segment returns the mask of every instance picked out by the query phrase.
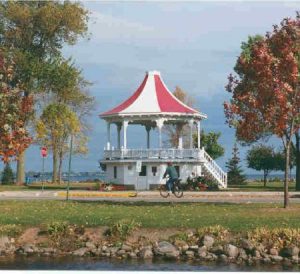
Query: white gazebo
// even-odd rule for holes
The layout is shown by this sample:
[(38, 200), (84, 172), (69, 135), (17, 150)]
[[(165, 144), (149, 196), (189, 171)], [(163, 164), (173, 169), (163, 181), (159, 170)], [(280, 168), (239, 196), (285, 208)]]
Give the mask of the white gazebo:
[[(116, 107), (99, 115), (107, 122), (107, 142), (104, 152), (104, 157), (100, 162), (106, 172), (106, 181), (127, 185), (131, 185), (133, 188), (141, 190), (151, 189), (156, 187), (163, 182), (161, 179), (166, 169), (167, 163), (171, 161), (178, 171), (181, 179), (184, 180), (193, 173), (199, 176), (203, 174), (209, 175), (216, 183), (221, 188), (227, 188), (227, 175), (205, 151), (201, 146), (200, 133), (200, 124), (201, 120), (206, 119), (206, 115), (186, 105), (176, 98), (168, 89), (164, 83), (158, 71), (148, 71), (142, 83), (133, 95)], [(163, 126), (168, 124), (184, 126), (188, 125), (190, 129), (189, 134), (189, 148), (183, 148), (183, 143), (182, 136), (179, 137), (178, 147), (174, 148), (163, 148), (162, 137)], [(145, 127), (147, 149), (142, 149), (128, 148), (127, 141), (127, 127), (132, 124), (137, 124)], [(158, 145), (154, 148), (150, 148), (150, 130), (158, 129)], [(117, 140), (116, 149), (111, 143), (111, 125), (116, 124), (117, 134)], [(196, 127), (198, 138), (197, 147), (194, 147), (193, 140), (193, 132)], [(136, 172), (136, 163), (141, 164), (140, 172)], [(123, 138), (121, 143), (121, 134)]]

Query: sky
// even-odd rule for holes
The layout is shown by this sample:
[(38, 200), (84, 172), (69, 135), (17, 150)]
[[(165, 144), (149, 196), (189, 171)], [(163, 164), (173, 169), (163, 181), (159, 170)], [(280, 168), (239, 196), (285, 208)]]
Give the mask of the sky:
[[(246, 41), (249, 35), (264, 34), (272, 29), (272, 24), (279, 24), (283, 18), (295, 16), (295, 12), (300, 6), (298, 2), (245, 2), (241, 1), (231, 2), (162, 2), (108, 2), (86, 1), (82, 4), (90, 11), (89, 32), (89, 38), (81, 39), (74, 47), (66, 46), (63, 50), (65, 57), (72, 57), (78, 67), (82, 69), (84, 77), (93, 83), (90, 89), (90, 94), (96, 98), (96, 106), (88, 120), (93, 129), (89, 134), (89, 154), (83, 157), (73, 157), (72, 171), (99, 171), (99, 164), (106, 141), (106, 126), (104, 121), (98, 118), (98, 114), (115, 106), (127, 98), (137, 89), (144, 77), (146, 71), (153, 70), (160, 71), (163, 79), (172, 92), (177, 85), (195, 98), (195, 108), (208, 115), (208, 119), (202, 122), (202, 128), (206, 131), (221, 131), (220, 143), (225, 147), (225, 155), (216, 162), (225, 169), (225, 163), (231, 155), (232, 147), (235, 141), (234, 130), (229, 128), (225, 123), (223, 108), (223, 102), (230, 98), (224, 87), (227, 82), (227, 77), (233, 70), (234, 65), (239, 54), (242, 41)], [(146, 140), (146, 134), (143, 127), (129, 126), (128, 131), (129, 147), (144, 147)], [(38, 147), (31, 146), (26, 153), (26, 171), (32, 170), (37, 171), (41, 170), (41, 159)], [(258, 173), (246, 168), (245, 154), (249, 147), (240, 147), (241, 157), (241, 163), (245, 169), (246, 173)], [(51, 156), (45, 162), (47, 171), (51, 171)], [(269, 143), (279, 146), (280, 142), (274, 138)], [(67, 170), (67, 161), (65, 161), (65, 170)], [(112, 133), (117, 134), (113, 128)]]

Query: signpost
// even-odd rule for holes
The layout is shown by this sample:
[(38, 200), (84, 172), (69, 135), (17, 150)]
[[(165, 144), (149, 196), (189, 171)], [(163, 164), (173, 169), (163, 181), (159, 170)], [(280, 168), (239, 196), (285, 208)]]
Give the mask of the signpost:
[(71, 135), (70, 141), (70, 145), (69, 160), (68, 176), (67, 191), (66, 199), (68, 202), (69, 198), (69, 189), (70, 181), (71, 165), (72, 158), (73, 142), (73, 135)]
[(45, 147), (41, 147), (41, 151), (39, 152), (41, 152), (42, 162), (42, 193), (44, 190), (44, 179), (45, 181), (44, 174), (44, 166), (45, 158), (47, 157), (48, 153), (47, 147), (43, 146)]

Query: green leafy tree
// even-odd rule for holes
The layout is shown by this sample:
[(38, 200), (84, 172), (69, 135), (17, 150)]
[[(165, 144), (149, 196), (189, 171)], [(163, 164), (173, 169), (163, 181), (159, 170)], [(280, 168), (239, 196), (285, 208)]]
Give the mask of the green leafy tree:
[[(204, 130), (201, 130), (201, 147), (203, 147), (208, 154), (214, 159), (216, 159), (224, 155), (225, 149), (220, 145), (219, 140), (221, 133), (219, 132), (212, 132), (212, 131), (207, 133), (206, 134)], [(194, 146), (197, 147), (198, 139), (198, 138), (197, 134), (194, 134), (193, 137)]]
[[(13, 56), (16, 64), (16, 75), (14, 80), (11, 84), (18, 84), (20, 89), (24, 91), (25, 96), (35, 95), (41, 92), (45, 92), (47, 80), (53, 81), (47, 72), (49, 67), (52, 65), (54, 59), (62, 56), (61, 50), (65, 44), (74, 45), (77, 41), (79, 37), (84, 37), (87, 33), (88, 12), (79, 2), (61, 1), (0, 1), (0, 46), (2, 50)], [(17, 170), (17, 182), (24, 182), (25, 177), (24, 164), (24, 152), (19, 155)], [(26, 125), (31, 121), (31, 116), (27, 117)]]
[(254, 169), (258, 171), (263, 171), (264, 185), (264, 187), (266, 187), (267, 179), (267, 177), (271, 171), (276, 170), (284, 170), (284, 154), (277, 152), (275, 152), (274, 148), (270, 146), (261, 145), (257, 145), (255, 146), (254, 146), (248, 151), (246, 160), (247, 158), (248, 167)]
[(56, 104), (54, 103), (45, 108), (40, 118), (37, 123), (36, 127), (37, 135), (38, 140), (43, 144), (51, 148), (53, 156), (53, 176), (52, 181), (57, 183), (58, 179), (58, 174), (61, 174), (61, 165), (58, 167), (60, 154), (62, 150), (66, 150), (67, 142), (71, 135), (74, 136), (80, 132), (80, 122), (78, 118), (74, 112), (70, 108), (65, 105), (61, 104)]
[(4, 168), (3, 173), (2, 171), (1, 183), (4, 184), (13, 184), (14, 182), (14, 177), (13, 172), (11, 168), (9, 163), (7, 163)]
[(240, 164), (239, 151), (236, 143), (235, 142), (233, 149), (232, 156), (231, 160), (230, 158), (226, 164), (228, 184), (231, 185), (241, 185), (246, 183), (246, 179), (244, 175), (241, 166), (238, 164)]

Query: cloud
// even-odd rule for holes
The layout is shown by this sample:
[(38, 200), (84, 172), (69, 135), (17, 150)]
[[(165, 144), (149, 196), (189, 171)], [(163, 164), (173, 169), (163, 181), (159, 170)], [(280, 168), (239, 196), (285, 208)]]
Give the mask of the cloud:
[(152, 26), (147, 26), (141, 23), (128, 20), (108, 14), (101, 13), (97, 11), (92, 11), (90, 27), (90, 31), (92, 34), (92, 40), (96, 40), (101, 41), (119, 43), (132, 43), (137, 42), (141, 39), (149, 39), (149, 36), (153, 38), (155, 35), (155, 30)]

